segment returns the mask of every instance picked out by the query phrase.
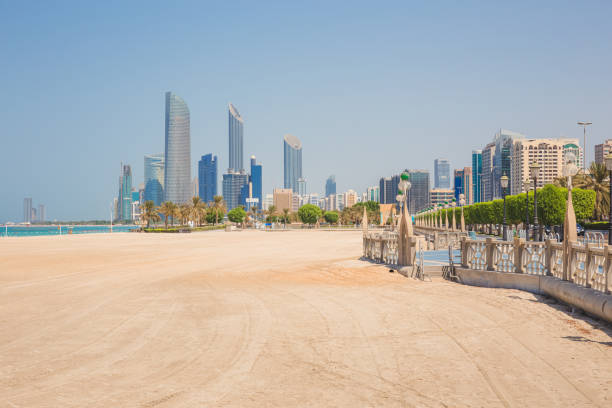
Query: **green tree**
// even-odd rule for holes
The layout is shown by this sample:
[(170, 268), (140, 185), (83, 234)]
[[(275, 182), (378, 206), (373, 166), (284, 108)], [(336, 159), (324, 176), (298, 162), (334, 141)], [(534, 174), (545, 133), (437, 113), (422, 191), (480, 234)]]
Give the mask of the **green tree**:
[(595, 198), (593, 214), (589, 216), (597, 220), (602, 220), (604, 216), (608, 215), (610, 206), (609, 191), (608, 172), (603, 164), (593, 162), (589, 168), (589, 174), (580, 174), (572, 178), (572, 183), (574, 187), (595, 192)]
[(174, 217), (176, 212), (177, 207), (176, 204), (175, 204), (170, 201), (166, 201), (160, 206), (159, 211), (164, 217), (164, 221), (165, 227), (166, 229), (168, 226), (168, 217)]
[(241, 207), (236, 207), (228, 212), (228, 219), (233, 222), (236, 223), (241, 223), (245, 220), (246, 214), (245, 210)]
[(286, 224), (289, 219), (289, 213), (290, 213), (289, 209), (285, 208), (283, 210), (283, 214), (282, 218), (285, 225), (286, 227)]
[(594, 209), (596, 204), (597, 192), (592, 190), (585, 190), (577, 188), (572, 188), (572, 200), (575, 214), (577, 220), (582, 221), (592, 218), (594, 213)]
[(147, 221), (147, 228), (149, 228), (151, 222), (155, 222), (160, 220), (160, 217), (158, 213), (158, 209), (155, 205), (153, 201), (147, 200), (141, 207), (141, 211), (143, 220)]
[(298, 212), (298, 216), (301, 221), (306, 224), (315, 224), (320, 217), (321, 217), (322, 213), (321, 209), (319, 207), (312, 204), (306, 204), (299, 208)]
[(194, 222), (196, 226), (200, 225), (202, 219), (205, 215), (206, 209), (205, 203), (199, 197), (195, 196), (192, 199), (190, 210), (190, 219)]
[(324, 216), (325, 221), (331, 224), (335, 224), (338, 220), (339, 218), (339, 214), (335, 211), (326, 211), (323, 216)]
[(212, 208), (215, 219), (214, 223), (217, 225), (220, 217), (222, 218), (226, 211), (226, 206), (223, 197), (218, 195), (213, 197), (213, 202), (210, 203), (209, 208)]

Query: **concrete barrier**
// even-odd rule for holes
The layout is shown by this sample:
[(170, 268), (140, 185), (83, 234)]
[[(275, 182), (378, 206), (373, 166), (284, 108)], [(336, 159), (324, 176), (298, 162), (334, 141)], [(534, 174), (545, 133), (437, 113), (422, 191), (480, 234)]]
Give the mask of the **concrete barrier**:
[(534, 275), (478, 270), (457, 267), (456, 271), (462, 283), (473, 286), (496, 288), (518, 289), (537, 294), (549, 296), (612, 323), (612, 296), (550, 276)]

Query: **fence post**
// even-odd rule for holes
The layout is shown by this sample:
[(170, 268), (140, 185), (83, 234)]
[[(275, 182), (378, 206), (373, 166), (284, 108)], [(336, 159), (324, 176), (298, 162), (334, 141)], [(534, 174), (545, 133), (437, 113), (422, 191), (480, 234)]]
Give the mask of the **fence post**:
[(493, 238), (489, 237), (487, 238), (486, 239), (486, 252), (485, 250), (486, 256), (487, 269), (488, 271), (492, 271), (494, 270), (493, 263), (493, 255), (495, 247), (495, 245), (493, 241)]
[(466, 268), (467, 266), (467, 237), (463, 237), (462, 236), (460, 245), (461, 251), (461, 263), (462, 267)]
[(521, 238), (515, 237), (514, 240), (514, 260), (515, 272), (518, 273), (525, 273), (523, 272), (522, 263), (522, 253), (524, 242), (525, 241)]
[(588, 243), (586, 247), (586, 252), (585, 265), (584, 263), (586, 281), (585, 283), (585, 287), (590, 288), (591, 286), (590, 282), (591, 280), (590, 261), (591, 263), (591, 250), (593, 245), (596, 245), (594, 244)]
[(605, 259), (604, 266), (604, 291), (602, 291), (606, 294), (609, 294), (610, 292), (608, 284), (609, 284), (610, 266), (610, 258), (609, 260), (610, 252), (610, 248), (607, 244), (605, 245), (604, 246), (604, 261)]
[(552, 275), (551, 268), (552, 248), (551, 244), (553, 240), (549, 239), (546, 239), (545, 244), (545, 261), (546, 275)]

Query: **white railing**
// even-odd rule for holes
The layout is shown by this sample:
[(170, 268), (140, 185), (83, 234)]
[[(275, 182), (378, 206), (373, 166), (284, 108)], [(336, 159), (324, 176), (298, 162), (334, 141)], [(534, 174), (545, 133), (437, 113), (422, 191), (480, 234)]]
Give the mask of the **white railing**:
[(372, 260), (376, 262), (388, 264), (392, 265), (396, 265), (398, 261), (398, 236), (397, 232), (385, 231), (379, 232), (366, 232), (363, 236), (363, 257)]

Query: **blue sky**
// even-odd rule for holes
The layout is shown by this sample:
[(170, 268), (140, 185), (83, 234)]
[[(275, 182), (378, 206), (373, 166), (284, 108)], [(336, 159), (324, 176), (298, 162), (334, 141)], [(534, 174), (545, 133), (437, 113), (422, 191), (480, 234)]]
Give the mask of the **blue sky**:
[(404, 168), (432, 168), (435, 157), (447, 157), (454, 168), (469, 166), (471, 149), (483, 147), (500, 127), (538, 137), (583, 137), (576, 120), (592, 120), (587, 150), (589, 160), (593, 159), (593, 145), (612, 136), (612, 27), (609, 23), (612, 3), (604, 1), (496, 2), (405, 2), (181, 2), (12, 2), (0, 0), (0, 121), (0, 221), (21, 221), (23, 197), (32, 196), (34, 204), (45, 203), (48, 219), (108, 219), (110, 201), (116, 193), (121, 161), (132, 165), (136, 182), (143, 181), (143, 154), (164, 152), (164, 92), (170, 89), (185, 99), (191, 110), (192, 174), (201, 155), (211, 152), (220, 156), (220, 170), (227, 168), (227, 102), (235, 104), (245, 120), (245, 164), (252, 153), (264, 164), (264, 194), (282, 185), (282, 136), (288, 132), (300, 137), (304, 145), (303, 164), (309, 192), (323, 192), (326, 177), (335, 173), (339, 190), (354, 189), (360, 192)]

